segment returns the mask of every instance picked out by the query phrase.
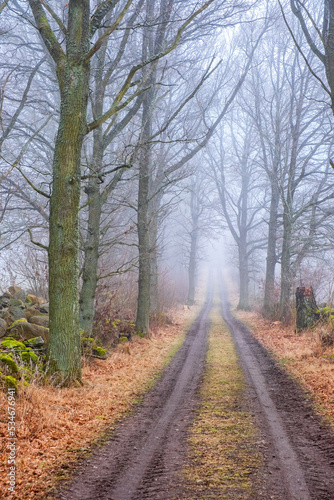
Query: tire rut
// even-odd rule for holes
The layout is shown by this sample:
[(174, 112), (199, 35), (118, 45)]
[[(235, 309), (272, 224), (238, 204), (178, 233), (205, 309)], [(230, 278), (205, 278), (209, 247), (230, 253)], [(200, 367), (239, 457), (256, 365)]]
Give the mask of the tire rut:
[(187, 428), (191, 422), (197, 403), (197, 393), (205, 362), (209, 324), (208, 317), (212, 302), (212, 286), (208, 294), (208, 298), (199, 316), (189, 329), (184, 343), (172, 360), (155, 386), (146, 394), (142, 403), (137, 409), (134, 415), (123, 420), (118, 426), (110, 443), (97, 452), (91, 459), (85, 462), (67, 488), (61, 489), (57, 498), (64, 500), (74, 499), (89, 500), (97, 498), (101, 500), (115, 500), (170, 499), (182, 493), (181, 481), (176, 481), (175, 477), (180, 471), (184, 457), (184, 442)]
[(273, 498), (284, 500), (334, 500), (334, 434), (331, 428), (322, 423), (320, 417), (316, 414), (308, 397), (302, 390), (299, 385), (280, 368), (268, 352), (252, 335), (247, 327), (232, 316), (222, 287), (221, 285), (222, 307), (222, 315), (229, 327), (234, 340), (241, 364), (243, 368), (258, 419), (262, 422), (262, 430), (266, 444), (264, 452), (267, 462), (267, 468), (272, 475)]

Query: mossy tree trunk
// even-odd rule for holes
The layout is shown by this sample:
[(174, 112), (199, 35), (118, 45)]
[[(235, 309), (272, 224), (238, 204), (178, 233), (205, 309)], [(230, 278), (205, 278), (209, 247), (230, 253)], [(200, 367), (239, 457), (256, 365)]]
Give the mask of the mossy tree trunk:
[(86, 56), (90, 48), (90, 9), (89, 0), (70, 0), (68, 8), (68, 19), (67, 28), (60, 26), (65, 35), (65, 50), (49, 25), (42, 3), (38, 0), (28, 0), (43, 41), (55, 62), (60, 94), (60, 114), (58, 131), (54, 150), (53, 171), (53, 183), (50, 204), (49, 239), (49, 287), (50, 309), (50, 338), (48, 348), (48, 357), (50, 361), (50, 372), (57, 373), (67, 386), (81, 379), (81, 344), (79, 324), (78, 287), (79, 266), (78, 259), (79, 223), (79, 208), (81, 181), (81, 150), (84, 137), (87, 132), (86, 114), (89, 88), (90, 64)]
[(89, 0), (78, 0), (70, 2), (68, 29), (66, 41), (66, 54), (58, 63), (57, 69), (61, 98), (60, 119), (54, 154), (53, 171), (53, 187), (50, 205), (49, 273), (50, 321), (50, 339), (48, 349), (48, 356), (51, 361), (53, 371), (60, 372), (68, 384), (81, 379), (81, 344), (79, 324), (78, 290), (79, 265), (78, 260), (79, 222), (79, 210), (81, 175), (81, 152), (83, 140), (86, 133), (86, 114), (89, 85), (89, 63), (85, 62), (84, 56), (89, 49)]
[(141, 152), (139, 162), (138, 208), (137, 213), (138, 246), (139, 256), (138, 295), (137, 306), (136, 327), (136, 331), (149, 336), (150, 299), (151, 271), (150, 252), (149, 215), (149, 184), (151, 153), (151, 146), (149, 142), (152, 132), (152, 119), (151, 106), (152, 100), (149, 95), (153, 90), (149, 90), (145, 95), (143, 101), (143, 107), (141, 145)]
[[(88, 201), (88, 219), (86, 236), (83, 247), (84, 255), (84, 259), (82, 273), (82, 285), (79, 298), (80, 314), (80, 327), (85, 331), (87, 336), (91, 336), (95, 311), (95, 298), (98, 279), (98, 268), (100, 233), (100, 224), (103, 200), (100, 191), (100, 181), (99, 177), (103, 167), (103, 155), (104, 151), (103, 142), (103, 130), (102, 124), (93, 131), (93, 148), (91, 166), (91, 176), (85, 189)], [(103, 67), (105, 63), (106, 47), (106, 42), (99, 55), (97, 66), (95, 70), (94, 82), (95, 84), (95, 98), (92, 102), (92, 110), (94, 116), (102, 116), (103, 112), (103, 104), (105, 93), (105, 85), (103, 81)]]

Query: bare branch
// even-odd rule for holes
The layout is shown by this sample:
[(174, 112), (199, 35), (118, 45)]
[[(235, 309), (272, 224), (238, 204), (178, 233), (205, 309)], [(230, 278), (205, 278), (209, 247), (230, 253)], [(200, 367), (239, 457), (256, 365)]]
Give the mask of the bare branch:
[[(329, 96), (331, 97), (331, 93), (321, 78), (314, 72), (309, 63), (306, 56), (304, 54), (294, 35), (292, 30), (287, 20), (280, 0), (278, 0), (282, 14), (285, 23), (296, 46), (299, 52), (303, 58), (305, 63), (307, 67), (311, 73), (320, 83), (322, 87)], [(324, 60), (323, 63), (325, 64)]]
[(44, 10), (42, 6), (41, 0), (28, 0), (38, 29), (45, 44), (51, 56), (58, 65), (62, 59), (65, 58), (65, 54), (53, 31), (50, 26), (48, 21)]
[(32, 243), (40, 248), (42, 248), (44, 250), (48, 251), (48, 247), (40, 243), (33, 240), (33, 236), (31, 230), (29, 229), (27, 229), (28, 235), (29, 233), (31, 243)]
[(99, 28), (102, 20), (107, 14), (110, 11), (116, 6), (119, 1), (120, 0), (107, 0), (105, 1), (100, 3), (97, 7), (94, 14), (92, 15), (90, 23), (90, 33), (92, 37)]
[(105, 40), (117, 29), (130, 7), (133, 2), (133, 0), (128, 0), (126, 4), (114, 23), (113, 24), (113, 25), (106, 29), (102, 36), (98, 39), (94, 45), (85, 57), (85, 60), (87, 63), (100, 48)]
[(45, 0), (41, 0), (41, 2), (45, 8), (56, 22), (61, 30), (66, 36), (67, 32), (67, 31), (64, 25), (61, 20), (48, 4)]
[[(292, 12), (298, 19), (306, 39), (308, 44), (312, 51), (320, 60), (325, 65), (325, 56), (317, 47), (313, 41), (305, 22), (303, 15), (300, 9), (296, 5), (295, 0), (290, 0), (290, 4)], [(285, 23), (288, 24), (284, 15), (282, 5), (280, 0), (278, 0), (284, 19)], [(322, 42), (322, 36), (320, 35)]]

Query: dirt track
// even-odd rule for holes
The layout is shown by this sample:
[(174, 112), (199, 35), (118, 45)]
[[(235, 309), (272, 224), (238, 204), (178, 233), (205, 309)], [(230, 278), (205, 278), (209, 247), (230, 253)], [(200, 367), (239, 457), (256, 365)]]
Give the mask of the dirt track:
[(146, 396), (135, 415), (123, 421), (117, 430), (114, 439), (85, 465), (67, 491), (63, 491), (58, 498), (87, 500), (97, 499), (101, 500), (170, 499), (179, 495), (181, 490), (173, 477), (180, 469), (183, 459), (184, 437), (196, 404), (196, 394), (204, 364), (207, 347), (208, 323), (208, 315), (211, 307), (212, 290), (207, 301), (197, 320), (193, 324), (183, 345), (171, 362), (158, 382)]
[[(127, 500), (188, 498), (183, 488), (179, 473), (185, 460), (185, 440), (188, 428), (197, 405), (198, 390), (204, 366), (207, 347), (208, 319), (212, 298), (212, 290), (202, 312), (189, 331), (185, 342), (156, 385), (148, 393), (134, 415), (122, 421), (109, 444), (102, 448), (81, 467), (68, 488), (61, 491), (57, 497), (61, 499), (102, 500)], [(321, 423), (301, 390), (276, 364), (261, 345), (255, 340), (244, 325), (231, 316), (227, 303), (223, 297), (222, 313), (232, 332), (247, 381), (250, 411), (256, 416), (262, 438), (262, 450), (265, 460), (261, 498), (283, 500), (325, 500), (334, 499), (334, 434)]]
[(267, 460), (267, 469), (271, 477), (270, 481), (273, 497), (282, 500), (334, 500), (334, 433), (322, 423), (315, 413), (309, 400), (300, 388), (276, 363), (261, 344), (255, 339), (245, 325), (232, 316), (226, 299), (222, 292), (222, 314), (233, 336), (238, 353), (246, 378), (250, 395), (253, 399), (253, 406), (261, 424), (261, 429), (266, 444), (264, 452)]

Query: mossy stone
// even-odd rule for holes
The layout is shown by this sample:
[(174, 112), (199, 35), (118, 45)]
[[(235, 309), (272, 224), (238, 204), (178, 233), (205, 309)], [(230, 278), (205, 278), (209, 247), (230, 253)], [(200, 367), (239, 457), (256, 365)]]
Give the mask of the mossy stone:
[(8, 339), (8, 338), (2, 341), (1, 342), (1, 347), (7, 348), (8, 349), (12, 349), (25, 350), (26, 348), (26, 347), (23, 343), (13, 339)]
[(14, 361), (10, 355), (4, 354), (0, 354), (0, 362), (6, 366), (12, 374), (17, 374), (19, 373), (19, 369), (15, 361)]
[(3, 379), (4, 384), (6, 389), (11, 388), (15, 389), (15, 392), (19, 391), (18, 390), (18, 380), (11, 376), (4, 376)]

